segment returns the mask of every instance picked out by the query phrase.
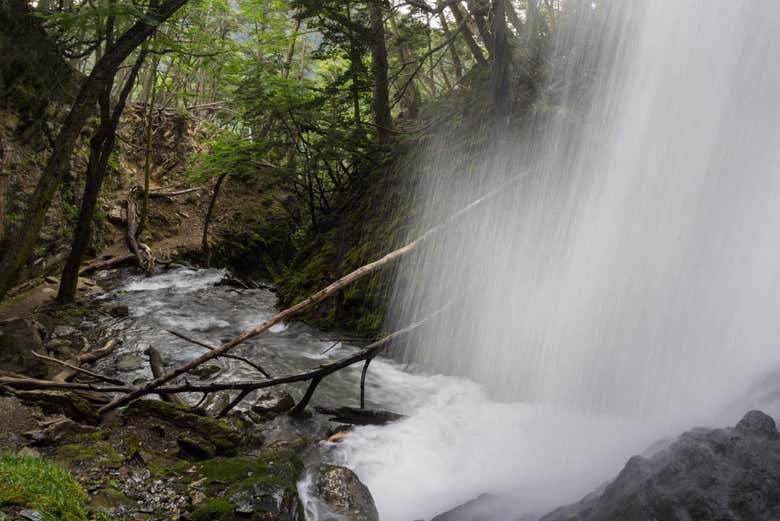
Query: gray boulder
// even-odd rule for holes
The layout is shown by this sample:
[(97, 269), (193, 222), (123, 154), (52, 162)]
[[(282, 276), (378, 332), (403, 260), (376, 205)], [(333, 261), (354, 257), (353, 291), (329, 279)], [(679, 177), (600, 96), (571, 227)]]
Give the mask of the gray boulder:
[(32, 352), (44, 353), (44, 349), (40, 335), (34, 323), (26, 319), (13, 319), (0, 322), (0, 371), (18, 373), (37, 378), (48, 378), (49, 368), (45, 362), (33, 356)]
[(378, 521), (379, 517), (372, 495), (368, 489), (351, 470), (344, 467), (329, 465), (321, 465), (318, 470), (315, 485), (315, 491), (317, 496), (328, 509), (345, 521)]
[(734, 428), (718, 429), (695, 429), (680, 436), (666, 448), (649, 457), (636, 456), (630, 459), (622, 471), (603, 491), (592, 494), (575, 504), (561, 508), (543, 517), (540, 521), (772, 521), (780, 519), (780, 438), (773, 419), (760, 411), (750, 411)]

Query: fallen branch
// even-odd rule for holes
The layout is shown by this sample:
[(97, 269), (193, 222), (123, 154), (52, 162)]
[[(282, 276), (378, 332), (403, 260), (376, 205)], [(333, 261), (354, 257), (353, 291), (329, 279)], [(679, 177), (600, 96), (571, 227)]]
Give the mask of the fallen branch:
[(126, 237), (129, 248), (135, 257), (140, 268), (149, 273), (153, 267), (154, 259), (147, 247), (144, 248), (144, 254), (148, 249), (149, 252), (146, 259), (137, 241), (136, 236), (138, 232), (138, 224), (136, 220), (136, 205), (131, 193), (126, 202), (127, 220), (127, 230)]
[[(498, 195), (506, 192), (507, 186), (520, 180), (521, 176), (517, 176), (507, 183), (474, 201), (422, 235), (404, 246), (389, 253), (377, 260), (361, 267), (341, 278), (299, 303), (280, 312), (262, 324), (241, 334), (217, 348), (178, 368), (148, 383), (124, 396), (118, 397), (100, 409), (98, 413), (103, 414), (126, 404), (135, 399), (154, 392), (158, 388), (178, 377), (207, 362), (223, 355), (246, 341), (263, 333), (276, 324), (299, 314), (312, 306), (321, 302), (350, 284), (378, 270), (388, 264), (416, 250), (429, 239), (448, 227), (478, 206)], [(279, 378), (260, 383), (258, 388), (267, 387)], [(314, 377), (302, 378), (298, 375), (297, 381), (309, 380)], [(365, 358), (357, 358), (346, 365), (350, 365)], [(391, 338), (395, 333), (380, 341)], [(362, 353), (370, 353), (368, 348)]]
[[(233, 359), (245, 363), (262, 374), (267, 378), (271, 378), (271, 375), (267, 372), (259, 365), (244, 357), (230, 354), (224, 354), (223, 358)], [(186, 336), (172, 330), (166, 330), (171, 334), (181, 339), (209, 350), (213, 351), (217, 348)]]
[(124, 385), (123, 381), (102, 375), (98, 373), (82, 368), (78, 366), (62, 360), (35, 352), (36, 351), (31, 351), (31, 353), (34, 357), (54, 363), (65, 367), (75, 372), (81, 373), (105, 382), (118, 385)]
[(131, 260), (136, 256), (132, 253), (126, 253), (128, 254), (118, 255), (102, 261), (94, 261), (84, 266), (80, 269), (79, 274), (81, 276), (97, 271), (104, 270)]
[[(80, 366), (84, 364), (91, 363), (107, 356), (115, 350), (118, 344), (117, 339), (110, 339), (103, 348), (93, 351), (88, 351), (88, 344), (85, 342), (84, 348), (75, 357), (68, 361), (69, 365)], [(78, 371), (71, 367), (65, 369), (54, 376), (52, 380), (65, 382), (73, 377)], [(124, 384), (120, 380), (118, 384)]]
[(163, 191), (167, 189), (160, 189), (152, 190), (148, 193), (150, 197), (174, 197), (194, 192), (200, 191), (206, 188), (205, 186), (200, 186), (176, 191)]

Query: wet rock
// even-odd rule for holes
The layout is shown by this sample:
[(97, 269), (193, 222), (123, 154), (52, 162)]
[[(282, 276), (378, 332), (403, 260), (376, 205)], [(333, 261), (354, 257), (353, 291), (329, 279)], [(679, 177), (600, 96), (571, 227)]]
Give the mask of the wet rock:
[(251, 408), (253, 412), (263, 415), (273, 415), (283, 413), (288, 411), (294, 407), (295, 401), (289, 393), (285, 392), (267, 392), (260, 395), (252, 405)]
[(345, 521), (378, 521), (379, 517), (372, 495), (368, 489), (351, 470), (344, 467), (329, 465), (321, 465), (318, 469), (315, 486), (315, 491), (320, 500), (327, 506), (329, 510), (338, 515)]
[(190, 371), (190, 375), (191, 374), (202, 380), (208, 379), (221, 371), (221, 367), (217, 365), (204, 365), (194, 369)]
[(592, 494), (577, 503), (557, 510), (543, 517), (541, 521), (689, 521), (693, 520), (766, 521), (780, 519), (780, 440), (772, 418), (759, 411), (750, 411), (735, 428), (717, 429), (695, 429), (684, 434), (675, 440), (666, 448), (647, 458), (636, 456), (630, 459), (619, 475), (601, 491)]
[(64, 357), (68, 357), (74, 352), (71, 341), (65, 338), (55, 338), (46, 344), (46, 348), (50, 353)]
[(239, 432), (231, 426), (224, 422), (197, 414), (194, 409), (181, 405), (155, 400), (147, 400), (141, 399), (133, 402), (122, 412), (124, 416), (152, 417), (176, 428), (186, 430), (193, 436), (207, 440), (214, 445), (216, 454), (226, 455), (235, 453), (237, 446), (241, 443), (242, 438)]
[(126, 353), (116, 358), (115, 365), (116, 372), (131, 372), (143, 368), (146, 364), (146, 362), (140, 354), (136, 353)]
[(32, 521), (43, 521), (43, 514), (40, 512), (35, 510), (23, 509), (17, 515), (22, 519)]
[(72, 335), (76, 333), (76, 329), (74, 327), (67, 325), (58, 325), (53, 328), (51, 335), (51, 338), (58, 338)]
[(129, 317), (129, 306), (122, 304), (118, 304), (113, 306), (109, 310), (110, 314), (115, 317)]
[(268, 449), (259, 455), (228, 458), (216, 458), (195, 464), (193, 468), (194, 476), (198, 476), (198, 488), (203, 489), (209, 498), (189, 516), (192, 520), (235, 519), (265, 519), (277, 521), (304, 521), (304, 513), (297, 494), (297, 482), (304, 467), (294, 451), (281, 449)]
[(93, 433), (96, 429), (91, 426), (78, 423), (68, 418), (64, 418), (53, 423), (41, 430), (31, 431), (24, 433), (26, 437), (34, 441), (35, 445), (56, 445), (67, 439), (72, 439), (76, 437)]
[(43, 352), (42, 340), (33, 321), (25, 319), (13, 319), (0, 322), (0, 371), (4, 371), (23, 374), (27, 376), (38, 378), (48, 378), (49, 368), (45, 362), (33, 356), (32, 352)]
[(188, 459), (203, 460), (215, 457), (217, 451), (214, 444), (205, 439), (192, 436), (183, 435), (178, 437), (177, 442), (182, 456)]

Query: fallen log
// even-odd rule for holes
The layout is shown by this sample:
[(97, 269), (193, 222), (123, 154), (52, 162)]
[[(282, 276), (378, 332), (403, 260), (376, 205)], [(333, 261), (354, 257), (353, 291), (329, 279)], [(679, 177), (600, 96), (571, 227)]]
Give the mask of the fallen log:
[[(143, 352), (148, 356), (151, 369), (154, 378), (157, 378), (164, 374), (164, 366), (161, 355), (157, 349), (153, 347), (149, 347)], [(182, 405), (186, 405), (182, 399), (174, 394), (164, 393), (160, 393), (161, 400), (171, 403)]]
[(81, 276), (97, 271), (108, 269), (131, 260), (136, 256), (132, 253), (125, 253), (127, 254), (118, 255), (105, 260), (94, 261), (87, 264), (80, 269), (79, 274)]
[(382, 410), (373, 410), (362, 408), (347, 407), (329, 408), (318, 406), (314, 409), (320, 413), (331, 417), (329, 421), (353, 425), (384, 425), (405, 419), (404, 415)]
[(162, 189), (152, 190), (148, 193), (150, 197), (167, 198), (174, 197), (200, 191), (206, 188), (205, 186), (199, 186), (180, 190), (168, 191), (168, 189)]

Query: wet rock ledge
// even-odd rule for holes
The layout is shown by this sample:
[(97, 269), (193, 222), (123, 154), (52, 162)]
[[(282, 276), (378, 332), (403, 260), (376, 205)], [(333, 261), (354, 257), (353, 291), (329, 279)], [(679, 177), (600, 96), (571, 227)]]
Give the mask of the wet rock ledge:
[(749, 411), (735, 427), (723, 429), (694, 429), (680, 436), (667, 447), (648, 458), (638, 456), (631, 458), (618, 476), (602, 491), (591, 494), (575, 504), (561, 508), (541, 518), (541, 521), (772, 521), (780, 519), (780, 437), (773, 419), (760, 411)]

